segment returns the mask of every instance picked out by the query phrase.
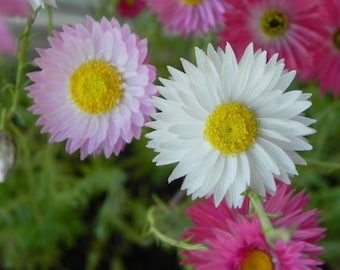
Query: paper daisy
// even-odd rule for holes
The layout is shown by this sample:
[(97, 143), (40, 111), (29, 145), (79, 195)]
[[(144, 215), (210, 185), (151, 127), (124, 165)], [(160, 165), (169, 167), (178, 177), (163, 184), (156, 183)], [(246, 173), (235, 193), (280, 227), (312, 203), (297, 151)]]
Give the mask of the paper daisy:
[(120, 15), (124, 17), (134, 17), (136, 16), (144, 9), (145, 5), (145, 0), (119, 0), (117, 4), (117, 10), (119, 14)]
[(322, 18), (323, 28), (323, 37), (322, 42), (318, 43), (318, 47), (315, 51), (314, 60), (317, 64), (313, 66), (312, 72), (320, 86), (321, 91), (324, 93), (330, 89), (334, 97), (338, 97), (340, 93), (340, 81), (339, 77), (340, 65), (340, 2), (336, 0), (328, 0), (326, 1), (322, 1), (322, 6), (324, 13)]
[(164, 27), (172, 32), (174, 32), (185, 35), (192, 34), (205, 33), (214, 29), (223, 22), (223, 14), (226, 8), (226, 5), (223, 0), (145, 0), (152, 13), (155, 13)]
[(303, 75), (304, 71), (312, 66), (312, 62), (311, 51), (320, 44), (321, 40), (320, 31), (321, 28), (320, 21), (319, 1), (291, 0), (282, 1), (272, 0), (246, 0), (242, 1), (236, 0), (229, 0), (228, 2), (233, 7), (225, 11), (225, 30), (221, 32), (221, 45), (223, 48), (228, 41), (233, 47), (237, 55), (241, 55), (243, 51), (249, 42), (253, 42), (256, 49), (259, 48), (266, 50), (270, 56), (275, 53), (279, 53), (279, 57), (285, 59), (287, 68), (298, 70), (298, 76)]
[(72, 153), (80, 148), (81, 160), (91, 154), (97, 155), (103, 151), (107, 158), (114, 152), (117, 156), (126, 143), (130, 143), (133, 138), (139, 138), (141, 134), (141, 129), (151, 113), (155, 111), (151, 103), (151, 96), (155, 94), (156, 90), (152, 83), (155, 77), (155, 71), (153, 67), (145, 63), (147, 52), (147, 41), (132, 33), (127, 25), (121, 26), (114, 18), (110, 21), (104, 18), (98, 23), (88, 16), (86, 25), (63, 26), (63, 32), (57, 32), (49, 41), (51, 47), (47, 49), (37, 49), (40, 57), (35, 60), (36, 65), (42, 70), (28, 74), (33, 84), (27, 88), (29, 95), (34, 101), (30, 111), (40, 116), (36, 124), (43, 126), (42, 131), (51, 133), (50, 142), (59, 142), (67, 139), (66, 151)]
[(170, 67), (171, 79), (160, 79), (163, 85), (158, 88), (163, 97), (155, 97), (153, 103), (160, 111), (152, 116), (155, 120), (147, 125), (155, 130), (146, 135), (150, 139), (148, 146), (159, 153), (154, 160), (159, 165), (178, 163), (168, 180), (171, 181), (185, 176), (182, 188), (194, 198), (213, 195), (216, 206), (225, 198), (230, 206), (241, 206), (243, 199), (242, 193), (249, 187), (264, 197), (265, 191), (275, 194), (276, 188), (274, 176), (289, 184), (289, 175), (297, 174), (295, 164), (303, 164), (304, 160), (294, 151), (310, 150), (311, 146), (306, 141), (303, 136), (311, 134), (315, 131), (307, 126), (314, 122), (300, 114), (310, 106), (309, 95), (297, 90), (285, 92), (288, 86), (294, 78), (296, 72), (284, 70), (283, 60), (278, 61), (276, 54), (267, 62), (266, 52), (253, 52), (253, 44), (249, 45), (238, 63), (229, 43), (224, 50), (220, 49), (216, 51), (210, 44), (207, 54), (196, 47), (197, 67), (182, 58), (183, 72)]
[(305, 210), (309, 199), (303, 192), (294, 195), (288, 185), (278, 183), (277, 196), (268, 196), (264, 204), (265, 211), (273, 216), (271, 221), (275, 228), (285, 229), (292, 233), (289, 241), (276, 240), (272, 246), (267, 243), (258, 218), (253, 214), (249, 214), (248, 200), (238, 209), (229, 209), (225, 203), (220, 204), (216, 209), (211, 199), (196, 203), (189, 209), (188, 214), (195, 225), (184, 233), (183, 238), (187, 239), (196, 244), (202, 244), (206, 245), (206, 250), (183, 251), (182, 255), (186, 257), (182, 264), (193, 264), (195, 269), (234, 270), (252, 270), (256, 269), (267, 270), (318, 269), (322, 262), (318, 257), (324, 250), (315, 244), (323, 237), (324, 229), (319, 227), (316, 210)]

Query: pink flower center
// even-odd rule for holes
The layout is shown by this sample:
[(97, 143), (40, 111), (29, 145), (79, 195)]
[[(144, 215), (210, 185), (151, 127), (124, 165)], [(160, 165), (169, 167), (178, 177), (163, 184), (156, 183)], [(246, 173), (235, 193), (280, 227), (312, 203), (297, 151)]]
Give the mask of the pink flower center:
[(189, 5), (194, 5), (199, 4), (203, 1), (201, 0), (182, 0), (183, 3)]
[(100, 60), (91, 60), (80, 65), (72, 74), (70, 80), (70, 94), (73, 102), (82, 111), (92, 114), (98, 114), (107, 112), (117, 106), (123, 95), (123, 80), (115, 67), (104, 61)]
[(248, 251), (244, 259), (241, 263), (241, 265), (240, 270), (274, 270), (274, 266), (270, 255), (266, 252), (261, 250), (255, 249), (253, 250)]
[(288, 27), (288, 20), (286, 16), (281, 11), (275, 10), (266, 10), (268, 11), (264, 12), (260, 18), (259, 22), (259, 26), (264, 34), (268, 37), (271, 38), (276, 38), (283, 35), (286, 31)]
[(340, 29), (337, 29), (334, 33), (332, 37), (332, 40), (333, 44), (337, 50), (340, 50)]

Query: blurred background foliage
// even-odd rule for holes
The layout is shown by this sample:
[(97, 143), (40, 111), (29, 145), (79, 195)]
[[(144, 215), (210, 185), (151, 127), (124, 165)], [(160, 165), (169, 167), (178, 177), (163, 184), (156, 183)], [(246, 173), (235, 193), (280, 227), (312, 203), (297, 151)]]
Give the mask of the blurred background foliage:
[[(156, 240), (150, 234), (147, 220), (149, 208), (153, 207), (153, 220), (157, 229), (166, 235), (178, 239), (180, 234), (191, 224), (184, 214), (191, 203), (190, 199), (179, 192), (181, 180), (169, 185), (166, 180), (173, 166), (156, 167), (152, 162), (155, 153), (146, 147), (147, 140), (143, 137), (126, 146), (124, 152), (118, 157), (105, 158), (101, 156), (80, 161), (78, 153), (69, 155), (64, 152), (65, 143), (48, 144), (48, 135), (40, 133), (40, 128), (35, 126), (36, 117), (26, 110), (32, 103), (22, 92), (18, 110), (7, 127), (16, 142), (16, 162), (6, 181), (0, 185), (0, 269), (112, 269), (116, 270), (135, 269), (182, 269), (176, 248), (168, 246)], [(308, 112), (309, 116), (316, 119), (317, 123), (313, 125), (317, 133), (309, 138), (314, 147), (313, 151), (302, 153), (309, 165), (298, 167), (299, 175), (292, 181), (297, 190), (304, 189), (311, 195), (311, 207), (320, 209), (320, 216), (327, 231), (327, 236), (322, 244), (326, 249), (323, 259), (327, 262), (325, 269), (337, 269), (339, 263), (340, 231), (339, 227), (340, 217), (340, 102), (327, 95), (321, 95), (317, 86), (312, 82), (306, 85), (296, 82), (291, 88), (299, 88), (312, 93), (313, 106)], [(180, 58), (193, 59), (193, 47), (198, 46), (205, 49), (208, 42), (215, 42), (216, 38), (212, 34), (208, 37), (184, 38), (166, 33), (158, 23), (155, 17), (144, 12), (134, 19), (126, 19), (118, 16), (115, 10), (116, 1), (108, 0), (99, 2), (91, 12), (95, 18), (116, 16), (122, 23), (128, 23), (139, 36), (148, 38), (150, 63), (156, 66), (159, 77), (168, 77), (166, 66), (180, 67)], [(16, 62), (11, 58), (1, 63), (0, 75), (1, 89), (0, 107), (5, 109), (10, 103), (11, 95), (6, 85), (15, 83)], [(44, 29), (40, 32), (35, 28), (34, 37), (42, 38)], [(28, 62), (36, 56), (32, 47)], [(58, 12), (62, 12), (64, 2), (60, 1)], [(35, 68), (31, 65), (27, 65), (26, 72)]]

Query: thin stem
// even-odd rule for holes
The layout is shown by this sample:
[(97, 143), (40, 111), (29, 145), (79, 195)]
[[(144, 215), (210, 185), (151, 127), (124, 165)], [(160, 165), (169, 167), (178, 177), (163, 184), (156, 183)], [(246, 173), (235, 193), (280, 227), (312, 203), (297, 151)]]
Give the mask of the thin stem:
[(11, 117), (11, 115), (15, 113), (16, 110), (19, 103), (19, 101), (20, 93), (23, 87), (25, 81), (24, 70), (26, 62), (26, 58), (29, 44), (29, 39), (31, 31), (32, 26), (40, 9), (40, 7), (39, 6), (27, 20), (27, 22), (24, 30), (22, 34), (21, 34), (19, 50), (17, 56), (17, 63), (16, 80), (14, 89), (14, 93), (12, 105), (8, 113), (7, 118)]
[(250, 201), (260, 221), (262, 228), (262, 229), (265, 234), (270, 231), (273, 230), (273, 227), (270, 221), (268, 216), (265, 211), (262, 204), (262, 201), (259, 195), (250, 191), (248, 194), (248, 196), (250, 199)]
[(185, 242), (176, 240), (162, 233), (156, 228), (154, 218), (154, 212), (155, 212), (157, 208), (155, 207), (151, 207), (147, 214), (147, 219), (150, 226), (149, 233), (153, 234), (155, 237), (163, 242), (175, 247), (182, 249), (189, 250), (203, 250), (206, 248), (202, 245), (198, 244), (189, 244)]
[(336, 163), (332, 162), (323, 161), (311, 159), (306, 159), (306, 162), (311, 165), (315, 165), (321, 167), (334, 170), (339, 170), (340, 168), (340, 163)]
[(53, 16), (51, 7), (49, 5), (45, 5), (46, 10), (47, 14), (47, 26), (48, 26), (47, 30), (48, 32), (48, 36), (51, 36), (52, 35), (53, 25)]
[(282, 229), (275, 229), (272, 224), (269, 218), (269, 214), (266, 213), (263, 207), (261, 197), (257, 194), (251, 191), (247, 191), (246, 195), (250, 198), (250, 202), (261, 224), (262, 230), (267, 242), (270, 246), (274, 246), (275, 239), (276, 240), (288, 241), (290, 239), (290, 235), (291, 235), (290, 231)]

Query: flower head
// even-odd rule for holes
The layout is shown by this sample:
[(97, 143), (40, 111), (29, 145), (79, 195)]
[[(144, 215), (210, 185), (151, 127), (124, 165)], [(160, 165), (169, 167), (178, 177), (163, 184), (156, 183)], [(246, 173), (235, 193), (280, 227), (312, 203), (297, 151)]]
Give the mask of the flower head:
[(224, 51), (219, 48), (216, 52), (210, 44), (207, 54), (196, 47), (197, 67), (182, 58), (183, 72), (170, 67), (171, 79), (160, 79), (164, 86), (158, 88), (163, 97), (155, 97), (153, 103), (160, 111), (152, 116), (155, 120), (147, 125), (155, 130), (146, 135), (151, 139), (147, 145), (159, 153), (154, 160), (159, 165), (178, 163), (170, 177), (169, 182), (185, 176), (182, 187), (194, 198), (213, 195), (216, 206), (225, 198), (230, 206), (241, 206), (244, 197), (240, 194), (249, 187), (264, 196), (266, 191), (274, 194), (276, 190), (274, 176), (289, 184), (289, 175), (297, 174), (295, 164), (304, 164), (304, 160), (294, 151), (310, 150), (311, 146), (306, 141), (303, 136), (311, 134), (315, 131), (308, 127), (314, 120), (302, 116), (301, 113), (310, 106), (309, 95), (297, 90), (285, 91), (294, 78), (295, 71), (285, 71), (283, 60), (277, 60), (277, 53), (267, 62), (266, 52), (254, 52), (252, 44), (249, 45), (238, 63), (231, 47), (228, 43)]
[(134, 17), (138, 15), (143, 9), (145, 6), (145, 0), (119, 0), (118, 4), (117, 5), (117, 10), (120, 15), (124, 17)]
[(185, 35), (192, 34), (205, 33), (214, 29), (223, 22), (223, 14), (226, 8), (226, 4), (221, 0), (146, 0), (146, 2), (152, 12), (156, 14), (164, 27), (173, 32), (176, 32)]
[(313, 65), (311, 51), (321, 43), (321, 27), (319, 22), (320, 16), (319, 2), (313, 0), (309, 1), (301, 0), (245, 0), (241, 1), (237, 0), (230, 0), (229, 2), (232, 7), (226, 11), (224, 15), (226, 28), (221, 33), (221, 46), (223, 47), (226, 42), (230, 43), (235, 49), (237, 55), (240, 56), (249, 42), (254, 42), (254, 47), (263, 49), (268, 51), (269, 56), (275, 53), (279, 53), (279, 57), (285, 59), (287, 68), (297, 70), (302, 79), (304, 74)]
[(340, 94), (340, 82), (338, 73), (340, 69), (340, 2), (336, 0), (328, 0), (326, 1), (321, 1), (324, 13), (322, 17), (323, 33), (322, 31), (323, 36), (322, 41), (318, 43), (318, 47), (314, 51), (314, 62), (318, 64), (313, 66), (312, 73), (320, 85), (320, 90), (324, 93), (331, 90), (334, 97), (338, 97)]
[(147, 54), (147, 43), (145, 39), (141, 40), (133, 33), (127, 25), (121, 26), (114, 18), (110, 21), (104, 18), (98, 23), (88, 16), (86, 25), (63, 26), (63, 32), (57, 32), (49, 41), (51, 47), (47, 49), (38, 49), (40, 56), (34, 61), (41, 70), (29, 74), (29, 78), (35, 83), (28, 87), (29, 95), (35, 101), (31, 108), (33, 113), (40, 116), (36, 124), (44, 126), (42, 131), (51, 133), (50, 142), (57, 142), (67, 140), (66, 150), (71, 153), (80, 149), (82, 159), (91, 154), (96, 155), (103, 151), (107, 158), (113, 153), (118, 154), (126, 143), (130, 143), (133, 138), (138, 138), (141, 134), (141, 128), (154, 110), (151, 104), (151, 96), (155, 94), (156, 90), (152, 83), (155, 77), (155, 69), (144, 62)]
[(186, 256), (183, 264), (193, 264), (195, 269), (234, 270), (238, 269), (245, 270), (259, 269), (264, 270), (287, 269), (319, 269), (317, 266), (323, 263), (316, 257), (324, 251), (315, 244), (323, 237), (324, 229), (319, 227), (316, 210), (305, 210), (310, 198), (302, 192), (294, 195), (290, 187), (279, 182), (276, 196), (268, 196), (263, 205), (266, 212), (272, 216), (271, 221), (273, 226), (278, 229), (291, 231), (289, 241), (276, 240), (272, 246), (268, 244), (262, 230), (258, 217), (249, 211), (248, 199), (245, 200), (241, 208), (231, 209), (224, 203), (220, 204), (216, 209), (211, 199), (207, 199), (200, 203), (196, 203), (189, 209), (188, 214), (194, 223), (193, 227), (188, 229), (183, 235), (183, 239), (189, 239), (196, 244), (202, 244), (206, 245), (206, 250), (183, 251), (182, 254)]

